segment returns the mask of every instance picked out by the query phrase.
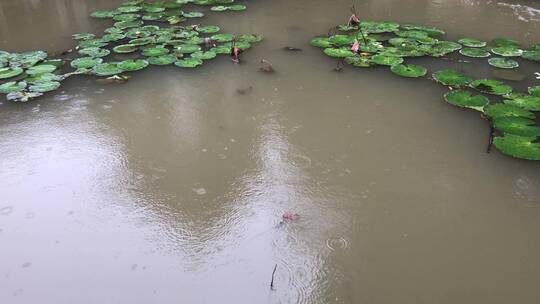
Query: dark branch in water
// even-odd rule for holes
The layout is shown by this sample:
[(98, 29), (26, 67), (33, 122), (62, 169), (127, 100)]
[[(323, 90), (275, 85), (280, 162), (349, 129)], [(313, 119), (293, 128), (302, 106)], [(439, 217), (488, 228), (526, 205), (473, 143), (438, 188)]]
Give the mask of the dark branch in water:
[(489, 138), (488, 141), (488, 145), (486, 150), (487, 151), (485, 152), (489, 154), (491, 152), (491, 148), (493, 144), (494, 132), (495, 130), (493, 125), (490, 120), (489, 122), (490, 124)]
[(270, 284), (270, 288), (271, 290), (275, 290), (274, 287), (274, 276), (277, 268), (277, 264), (275, 264), (272, 274), (271, 282)]

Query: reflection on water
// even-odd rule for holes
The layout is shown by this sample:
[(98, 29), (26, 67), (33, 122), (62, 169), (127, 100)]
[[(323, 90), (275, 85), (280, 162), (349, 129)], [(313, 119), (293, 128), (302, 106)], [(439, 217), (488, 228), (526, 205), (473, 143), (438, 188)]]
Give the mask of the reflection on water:
[[(247, 12), (235, 15), (210, 14), (206, 22), (220, 24), (225, 32), (259, 32), (268, 38), (245, 55), (243, 65), (233, 65), (225, 57), (192, 72), (173, 67), (153, 68), (136, 74), (127, 84), (102, 86), (85, 77), (69, 79), (61, 91), (28, 104), (0, 104), (0, 303), (213, 303), (537, 303), (540, 298), (540, 243), (536, 234), (540, 227), (539, 164), (514, 160), (496, 153), (485, 155), (487, 125), (474, 113), (456, 109), (441, 102), (442, 87), (395, 77), (385, 69), (332, 71), (335, 64), (306, 42), (347, 17), (349, 1), (280, 1), (251, 1)], [(539, 23), (532, 17), (525, 23), (507, 6), (495, 2), (407, 0), (403, 1), (366, 1), (356, 5), (363, 18), (425, 23), (447, 29), (449, 38), (509, 36), (529, 44), (535, 42)], [(71, 47), (70, 35), (77, 32), (99, 32), (110, 23), (86, 18), (92, 10), (112, 8), (120, 1), (7, 1), (0, 2), (0, 48), (16, 51), (39, 48), (54, 52)], [(273, 63), (277, 72), (273, 76), (256, 72), (263, 57)], [(488, 68), (459, 67), (478, 77), (490, 73)], [(300, 220), (281, 223), (285, 211), (299, 212)], [(528, 65), (519, 70), (530, 84), (535, 66)], [(283, 45), (303, 48), (299, 53), (284, 52)], [(274, 292), (269, 287), (272, 271), (277, 263)], [(533, 1), (518, 1), (512, 5), (535, 7)], [(241, 96), (236, 89), (254, 87)], [(432, 69), (443, 67), (424, 61)]]

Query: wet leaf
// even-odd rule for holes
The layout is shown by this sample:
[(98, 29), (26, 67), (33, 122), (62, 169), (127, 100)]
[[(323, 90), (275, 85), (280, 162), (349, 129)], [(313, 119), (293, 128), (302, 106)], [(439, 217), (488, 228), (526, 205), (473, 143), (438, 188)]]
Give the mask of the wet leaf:
[(0, 79), (5, 79), (14, 77), (19, 75), (23, 73), (23, 69), (19, 67), (15, 67), (11, 68), (10, 67), (6, 67), (4, 68), (0, 68)]
[(491, 51), (491, 52), (497, 55), (505, 57), (514, 57), (521, 56), (523, 53), (523, 51), (514, 47), (510, 46), (505, 46), (501, 47), (492, 48)]
[(113, 52), (121, 54), (126, 53), (131, 53), (136, 51), (140, 48), (136, 45), (128, 44), (122, 44), (124, 45), (119, 45), (113, 48)]
[(476, 58), (482, 58), (489, 57), (491, 54), (487, 51), (483, 49), (479, 48), (464, 48), (460, 50), (460, 54), (461, 54), (464, 56)]
[(409, 77), (413, 78), (420, 77), (426, 75), (427, 71), (428, 70), (424, 67), (418, 65), (410, 64), (398, 64), (391, 67), (391, 71), (396, 74), (403, 77)]
[(141, 70), (145, 68), (149, 65), (148, 61), (140, 59), (135, 59), (137, 60), (125, 60), (118, 63), (117, 66), (119, 68), (123, 71), (129, 72)]
[(86, 48), (79, 50), (79, 54), (84, 55), (86, 55), (92, 57), (104, 57), (110, 54), (110, 51), (106, 49), (104, 49), (97, 47), (88, 47), (90, 48)]
[(474, 95), (470, 92), (462, 90), (456, 90), (448, 92), (444, 95), (444, 99), (449, 103), (456, 106), (473, 109), (478, 111), (483, 112), (484, 107), (489, 104), (489, 100), (486, 96), (480, 95)]
[(513, 89), (509, 86), (500, 81), (496, 80), (486, 79), (479, 79), (481, 80), (476, 80), (472, 82), (470, 86), (482, 92), (495, 95), (503, 95), (511, 93)]
[(322, 48), (328, 48), (332, 46), (332, 44), (327, 37), (317, 37), (313, 39), (310, 42), (311, 45)]
[(176, 60), (177, 62), (177, 58), (175, 55), (169, 54), (167, 55), (165, 55), (153, 57), (148, 58), (148, 60), (149, 64), (156, 65), (166, 65), (173, 64)]
[(521, 117), (525, 118), (534, 119), (535, 117), (534, 113), (517, 106), (509, 104), (499, 103), (498, 104), (488, 105), (485, 109), (485, 114), (492, 119), (504, 117)]
[(540, 127), (534, 126), (534, 120), (522, 117), (500, 117), (493, 120), (495, 128), (500, 131), (506, 134), (510, 134), (515, 135), (529, 137), (536, 137), (540, 136)]
[(186, 68), (194, 68), (203, 64), (203, 62), (201, 59), (193, 58), (187, 58), (183, 60), (179, 60), (175, 62), (175, 65), (179, 67)]
[(463, 38), (457, 41), (459, 42), (459, 43), (466, 47), (473, 48), (484, 47), (488, 44), (484, 41), (478, 40), (479, 39), (469, 38)]
[(327, 56), (339, 58), (344, 58), (354, 56), (356, 54), (348, 49), (342, 48), (327, 48), (323, 50), (325, 51), (324, 52)]
[(116, 62), (109, 62), (107, 63), (103, 63), (96, 65), (93, 69), (93, 73), (99, 76), (110, 76), (122, 73), (124, 71), (118, 67), (118, 63)]
[(536, 97), (540, 97), (540, 86), (532, 86), (534, 87), (529, 87), (528, 90), (529, 94)]
[(510, 104), (521, 107), (521, 108), (532, 111), (540, 111), (540, 97), (529, 95), (521, 95), (519, 96), (513, 96), (513, 98), (512, 99), (504, 100), (505, 103)]
[(169, 53), (169, 49), (162, 47), (155, 47), (151, 48), (147, 48), (143, 50), (142, 55), (149, 57), (153, 57), (165, 55)]
[(34, 75), (39, 74), (50, 73), (56, 70), (56, 66), (52, 65), (48, 65), (40, 64), (42, 65), (37, 65), (29, 68), (24, 72), (29, 75)]
[(48, 82), (41, 82), (34, 84), (29, 87), (29, 90), (32, 92), (43, 93), (56, 90), (61, 86), (60, 82), (54, 81), (50, 81)]
[(515, 68), (519, 66), (519, 64), (517, 61), (507, 58), (494, 57), (489, 59), (488, 62), (490, 65), (499, 68), (510, 69)]
[(17, 81), (15, 81), (11, 81), (13, 82), (8, 82), (0, 85), (0, 93), (5, 94), (16, 92), (19, 92), (25, 89), (27, 85), (28, 84), (24, 81), (15, 82)]
[(457, 87), (467, 86), (472, 80), (471, 78), (456, 70), (448, 69), (446, 70), (442, 70), (438, 71), (433, 74), (433, 78), (438, 82), (444, 85), (450, 86)]
[(103, 58), (86, 57), (82, 57), (76, 59), (72, 61), (70, 65), (74, 68), (77, 69), (87, 69), (92, 68), (97, 65), (103, 62)]
[(501, 137), (495, 137), (493, 142), (496, 148), (503, 153), (512, 157), (530, 160), (540, 160), (540, 144), (533, 142), (536, 139), (533, 137), (528, 137), (518, 136), (510, 134), (506, 134)]
[(391, 56), (383, 54), (378, 54), (380, 55), (375, 55), (371, 57), (371, 60), (375, 63), (379, 65), (383, 65), (392, 66), (397, 64), (401, 64), (404, 61), (402, 57)]

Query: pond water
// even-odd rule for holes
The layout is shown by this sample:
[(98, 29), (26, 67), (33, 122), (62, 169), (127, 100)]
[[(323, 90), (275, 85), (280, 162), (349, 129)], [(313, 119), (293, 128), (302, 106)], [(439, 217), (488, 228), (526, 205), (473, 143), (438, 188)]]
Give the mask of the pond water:
[[(128, 83), (117, 85), (95, 84), (95, 77), (71, 77), (60, 90), (25, 104), (3, 102), (0, 106), (0, 303), (7, 303), (382, 303), (540, 303), (540, 163), (513, 159), (496, 151), (486, 155), (489, 126), (477, 113), (453, 107), (442, 100), (444, 88), (428, 81), (399, 78), (384, 68), (364, 69), (348, 67), (342, 72), (334, 72), (335, 62), (307, 43), (312, 37), (326, 34), (329, 28), (348, 19), (350, 1), (247, 1), (248, 10), (241, 13), (210, 13), (203, 23), (220, 25), (226, 32), (259, 33), (266, 39), (244, 54), (242, 65), (235, 65), (226, 56), (196, 70), (183, 70), (176, 67), (154, 67), (134, 74)], [(540, 42), (540, 6), (537, 1), (415, 0), (365, 0), (356, 5), (361, 18), (427, 24), (445, 29), (450, 40), (467, 36), (484, 39), (506, 36), (529, 44)], [(0, 49), (15, 51), (42, 49), (52, 53), (72, 48), (71, 34), (83, 32), (99, 33), (112, 22), (87, 17), (93, 10), (117, 7), (119, 0), (1, 0), (0, 5)], [(531, 85), (539, 65), (528, 64), (518, 70)], [(458, 63), (416, 59), (431, 70)], [(261, 58), (272, 62), (277, 73), (258, 73)], [(462, 67), (475, 76), (489, 76), (493, 69)], [(300, 214), (298, 220), (279, 225), (286, 210)], [(285, 45), (301, 48), (302, 52), (284, 52)], [(275, 264), (274, 292), (269, 286)]]

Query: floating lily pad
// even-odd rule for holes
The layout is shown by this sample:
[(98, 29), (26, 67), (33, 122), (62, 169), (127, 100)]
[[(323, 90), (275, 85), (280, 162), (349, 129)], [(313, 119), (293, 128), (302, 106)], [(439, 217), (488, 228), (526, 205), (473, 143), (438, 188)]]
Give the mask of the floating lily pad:
[(113, 48), (113, 52), (121, 54), (126, 53), (131, 53), (136, 51), (140, 48), (136, 45), (128, 44), (122, 44), (124, 45), (119, 45)]
[(101, 38), (103, 41), (110, 42), (117, 41), (121, 40), (125, 38), (125, 35), (121, 33), (111, 33), (105, 35)]
[(118, 21), (135, 21), (141, 17), (141, 15), (137, 14), (118, 14), (120, 15), (115, 15), (113, 18), (113, 20)]
[(515, 68), (519, 66), (519, 64), (517, 61), (507, 58), (494, 57), (489, 59), (488, 62), (490, 65), (499, 68), (510, 69)]
[(123, 71), (129, 71), (127, 72), (136, 71), (146, 68), (149, 64), (148, 61), (140, 59), (136, 59), (138, 60), (127, 60), (119, 62), (117, 66), (119, 68)]
[(430, 46), (430, 50), (427, 52), (430, 56), (435, 57), (441, 57), (454, 52), (461, 49), (463, 47), (459, 44), (451, 41), (439, 41), (434, 44)]
[(534, 126), (535, 122), (531, 119), (520, 117), (500, 117), (493, 120), (495, 128), (500, 131), (507, 134), (511, 134), (520, 136), (531, 137), (536, 137), (540, 136), (540, 127)]
[(161, 19), (165, 17), (165, 15), (161, 13), (149, 13), (142, 16), (142, 19), (146, 21), (156, 21)]
[(209, 60), (214, 58), (218, 55), (215, 52), (211, 51), (201, 52), (203, 51), (198, 51), (190, 54), (191, 58), (195, 58), (203, 60)]
[(540, 144), (533, 142), (536, 139), (533, 137), (526, 137), (518, 136), (510, 134), (506, 134), (502, 137), (495, 137), (493, 142), (496, 148), (503, 153), (510, 156), (517, 158), (531, 160), (540, 160)]
[(463, 38), (457, 41), (464, 46), (471, 48), (485, 47), (488, 44), (484, 41), (478, 40), (479, 39), (469, 38)]
[(483, 49), (477, 48), (463, 48), (460, 50), (460, 54), (464, 56), (476, 58), (482, 58), (489, 57), (491, 54), (487, 51)]
[(203, 62), (201, 59), (193, 58), (187, 58), (183, 60), (179, 60), (175, 62), (175, 65), (179, 67), (186, 68), (194, 68), (203, 64)]
[(183, 15), (184, 17), (189, 18), (200, 18), (204, 16), (204, 13), (200, 12), (184, 12)]
[(522, 58), (533, 61), (540, 62), (540, 50), (535, 50), (531, 51), (524, 51), (522, 55), (521, 56)]
[(521, 49), (518, 49), (514, 47), (508, 46), (502, 46), (504, 47), (500, 47), (492, 48), (491, 51), (492, 52), (497, 55), (505, 57), (514, 57), (521, 56), (523, 52)]
[(56, 66), (52, 65), (48, 65), (42, 64), (41, 65), (37, 65), (29, 68), (26, 70), (26, 74), (31, 75), (42, 74), (46, 73), (50, 73), (56, 70)]
[(78, 46), (81, 48), (86, 48), (95, 47), (99, 48), (104, 47), (108, 45), (108, 42), (106, 42), (100, 39), (95, 39), (91, 40), (80, 41)]
[(121, 6), (117, 8), (117, 11), (121, 13), (133, 13), (137, 12), (141, 10), (141, 7), (137, 6)]
[(540, 97), (540, 86), (535, 86), (533, 87), (529, 87), (528, 90), (529, 94), (536, 97)]
[(222, 12), (228, 10), (228, 7), (224, 6), (220, 6), (222, 5), (218, 6), (214, 6), (210, 8), (211, 11), (220, 12)]
[(175, 52), (183, 54), (192, 53), (196, 52), (201, 50), (201, 47), (199, 45), (189, 44), (182, 44), (184, 45), (180, 45), (175, 48)]
[(429, 34), (427, 32), (419, 30), (402, 30), (404, 31), (399, 31), (395, 33), (397, 36), (407, 38), (424, 38), (429, 37)]
[(110, 52), (109, 50), (96, 47), (88, 47), (90, 48), (86, 48), (79, 50), (79, 54), (84, 55), (86, 55), (92, 57), (104, 57), (110, 54)]
[(328, 48), (332, 46), (332, 44), (327, 37), (317, 37), (313, 39), (310, 42), (311, 45), (322, 48)]
[(74, 34), (72, 35), (73, 39), (78, 40), (87, 40), (95, 38), (95, 34), (89, 33), (81, 33), (79, 34)]
[(401, 27), (407, 30), (417, 30), (427, 32), (430, 36), (434, 37), (444, 35), (445, 33), (443, 30), (432, 27), (428, 27), (421, 25), (406, 24)]
[(488, 105), (485, 109), (485, 114), (492, 119), (504, 117), (521, 117), (530, 119), (534, 119), (535, 117), (534, 113), (517, 106), (509, 104), (499, 103), (498, 104)]
[(368, 33), (380, 33), (395, 32), (399, 30), (399, 24), (394, 22), (390, 22), (368, 21), (363, 21), (359, 24), (363, 32)]
[(32, 92), (43, 93), (56, 90), (61, 86), (60, 82), (54, 81), (51, 81), (47, 82), (40, 82), (30, 86), (29, 89)]
[(150, 37), (145, 37), (143, 38), (139, 38), (133, 39), (129, 41), (129, 44), (139, 46), (146, 45), (150, 44), (154, 42), (154, 38)]
[(371, 60), (375, 63), (379, 65), (384, 65), (391, 66), (395, 65), (400, 64), (404, 61), (402, 57), (391, 56), (383, 54), (379, 54), (371, 57)]
[(506, 38), (496, 38), (490, 43), (496, 47), (505, 47), (518, 48), (520, 47), (520, 43), (517, 41), (512, 39)]
[(486, 96), (480, 95), (474, 95), (470, 92), (462, 90), (456, 90), (448, 92), (444, 95), (444, 99), (449, 103), (456, 106), (473, 109), (478, 111), (483, 112), (484, 107), (489, 104), (489, 100)]
[(144, 10), (145, 12), (150, 13), (159, 13), (165, 11), (166, 8), (164, 7), (145, 7)]
[(86, 57), (82, 57), (76, 59), (72, 61), (70, 65), (74, 68), (77, 69), (85, 69), (92, 68), (97, 65), (101, 63), (102, 63), (103, 59), (102, 58)]
[(217, 34), (212, 36), (211, 35), (211, 39), (215, 41), (222, 42), (229, 42), (233, 40), (235, 36), (231, 34)]
[(165, 55), (153, 57), (148, 58), (148, 60), (149, 64), (156, 65), (166, 65), (173, 64), (176, 60), (177, 62), (177, 58), (175, 55), (169, 54), (167, 55)]
[(329, 37), (328, 40), (331, 43), (337, 46), (348, 46), (353, 44), (356, 39), (356, 36), (352, 35), (343, 35), (339, 34), (341, 35), (334, 35)]
[(350, 57), (355, 55), (355, 53), (345, 48), (328, 48), (324, 49), (324, 52), (327, 56), (339, 58), (343, 58)]
[(23, 69), (19, 67), (6, 67), (4, 68), (0, 68), (0, 79), (5, 79), (14, 77), (19, 75), (23, 73)]
[(438, 82), (444, 85), (458, 87), (467, 86), (472, 80), (471, 78), (456, 70), (448, 69), (446, 70), (442, 70), (438, 71), (433, 74), (433, 78)]
[(505, 103), (515, 105), (527, 110), (534, 111), (540, 111), (540, 97), (535, 96), (531, 95), (522, 95), (518, 96), (514, 96), (512, 99), (504, 100)]
[(43, 82), (59, 81), (63, 81), (63, 76), (51, 73), (43, 73), (41, 74), (37, 74), (30, 77), (25, 78), (25, 81), (30, 84), (35, 84)]
[(142, 26), (144, 24), (143, 21), (138, 20), (135, 20), (131, 21), (122, 21), (114, 23), (114, 26), (120, 29), (125, 29), (129, 28), (138, 27)]
[(398, 64), (391, 67), (391, 71), (396, 74), (403, 77), (409, 77), (413, 78), (420, 77), (426, 75), (427, 71), (428, 70), (424, 67), (418, 65), (410, 64)]
[(244, 5), (240, 4), (235, 4), (237, 5), (229, 5), (228, 8), (229, 10), (234, 11), (242, 11), (247, 9), (248, 8)]
[(513, 89), (509, 86), (500, 81), (496, 80), (486, 79), (479, 79), (481, 80), (476, 80), (471, 83), (471, 87), (472, 87), (482, 92), (495, 95), (503, 95), (511, 93)]
[(115, 16), (115, 15), (119, 13), (115, 11), (99, 10), (101, 11), (96, 11), (90, 14), (92, 15), (89, 16), (96, 18), (103, 18), (101, 19), (111, 18)]
[(124, 71), (118, 67), (118, 63), (114, 62), (110, 62), (108, 63), (103, 63), (96, 65), (93, 69), (94, 74), (98, 75), (99, 76), (110, 76), (122, 73)]
[(13, 82), (8, 82), (0, 85), (0, 93), (7, 94), (15, 92), (19, 92), (25, 89), (27, 85), (28, 84), (24, 81), (15, 82), (17, 81), (15, 81), (11, 81)]
[(142, 55), (149, 57), (153, 57), (165, 55), (169, 53), (169, 49), (162, 47), (155, 47), (151, 48), (147, 48), (143, 50)]
[(346, 63), (357, 67), (370, 67), (375, 65), (375, 63), (371, 60), (372, 56), (364, 56), (354, 55), (356, 56), (346, 57), (344, 60)]
[(220, 31), (220, 27), (216, 26), (203, 26), (201, 27), (197, 27), (196, 30), (201, 33), (215, 33)]

